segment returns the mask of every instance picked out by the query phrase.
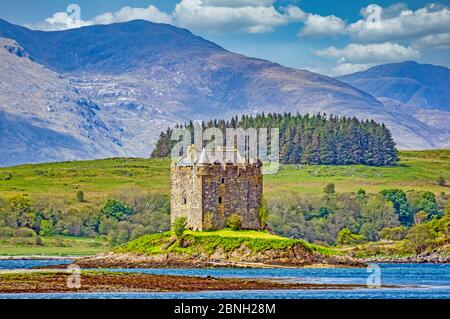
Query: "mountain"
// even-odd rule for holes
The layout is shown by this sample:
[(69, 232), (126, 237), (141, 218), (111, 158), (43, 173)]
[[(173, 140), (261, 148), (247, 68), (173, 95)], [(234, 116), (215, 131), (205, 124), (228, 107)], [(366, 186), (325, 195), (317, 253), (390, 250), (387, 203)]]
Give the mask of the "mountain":
[[(76, 153), (69, 143), (64, 144), (61, 159), (109, 156), (149, 156), (159, 133), (170, 125), (192, 119), (226, 118), (235, 115), (265, 112), (291, 112), (310, 113), (325, 112), (329, 114), (353, 116), (363, 119), (370, 118), (386, 124), (392, 132), (399, 147), (420, 149), (438, 147), (435, 130), (408, 113), (387, 107), (372, 95), (339, 80), (306, 71), (289, 68), (267, 61), (247, 57), (230, 52), (213, 43), (177, 27), (137, 20), (125, 23), (92, 26), (64, 31), (50, 32), (34, 31), (0, 20), (0, 37), (14, 39), (27, 55), (22, 57), (7, 50), (2, 50), (16, 59), (28, 60), (28, 67), (46, 69), (55, 78), (70, 91), (71, 95), (62, 91), (74, 104), (66, 110), (77, 110), (77, 100), (85, 101), (91, 115), (76, 117), (80, 124), (91, 118), (91, 133), (81, 130), (65, 131), (61, 126), (73, 127), (71, 123), (73, 114), (69, 112), (51, 116), (44, 112), (26, 117), (25, 121), (33, 120), (56, 134), (63, 132), (79, 141), (83, 134), (88, 137)], [(35, 109), (44, 109), (47, 104), (57, 107), (58, 98), (50, 100), (22, 100), (20, 109), (0, 104), (0, 111), (16, 116), (33, 113)], [(11, 104), (14, 100), (23, 98), (21, 91), (6, 90), (0, 85), (0, 95)], [(24, 148), (21, 156), (18, 149), (14, 160), (5, 160), (6, 155), (0, 155), (4, 163), (20, 163), (30, 161), (28, 151)], [(39, 84), (39, 78), (24, 76), (19, 84), (26, 88), (27, 82)], [(33, 155), (33, 161), (53, 160), (54, 156), (40, 156), (38, 152)], [(10, 76), (16, 76), (12, 68), (9, 75), (1, 75), (0, 83), (8, 82)], [(15, 137), (24, 145), (30, 144), (23, 134)], [(42, 152), (53, 152), (50, 145), (42, 145)], [(28, 132), (37, 140), (43, 140), (38, 133)], [(9, 64), (6, 60), (1, 62), (0, 72)], [(9, 130), (11, 123), (4, 122), (2, 130)], [(0, 148), (7, 144), (7, 139), (1, 139)], [(20, 72), (26, 73), (26, 64), (19, 68)]]
[(401, 102), (407, 105), (427, 109), (431, 109), (450, 112), (450, 69), (442, 66), (437, 66), (429, 64), (420, 64), (410, 61), (406, 62), (387, 64), (374, 67), (364, 71), (338, 77), (338, 79), (367, 92), (376, 97), (382, 97), (387, 98)]
[(425, 125), (435, 133), (429, 140), (433, 147), (450, 148), (450, 69), (445, 67), (406, 61), (407, 62), (387, 64), (374, 67), (364, 71), (338, 77), (338, 79), (373, 95), (389, 109), (393, 112), (399, 112), (413, 117)]
[(28, 53), (13, 40), (0, 39), (0, 146), (2, 151), (0, 157), (0, 167), (22, 163), (32, 163), (44, 161), (56, 161), (78, 159), (99, 158), (115, 154), (115, 150), (120, 150), (120, 146), (108, 130), (105, 125), (96, 115), (96, 105), (82, 97), (64, 78), (40, 65), (29, 60)]

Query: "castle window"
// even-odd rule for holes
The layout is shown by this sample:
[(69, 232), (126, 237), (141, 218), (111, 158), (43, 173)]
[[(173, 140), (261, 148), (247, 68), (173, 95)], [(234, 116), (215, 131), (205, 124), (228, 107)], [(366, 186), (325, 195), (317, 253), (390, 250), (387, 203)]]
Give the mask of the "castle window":
[(185, 196), (183, 199), (183, 204), (186, 205), (187, 203), (187, 199)]
[(222, 204), (223, 199), (221, 198), (223, 197), (219, 197), (219, 204)]
[(225, 178), (221, 178), (221, 184), (224, 184), (225, 182)]

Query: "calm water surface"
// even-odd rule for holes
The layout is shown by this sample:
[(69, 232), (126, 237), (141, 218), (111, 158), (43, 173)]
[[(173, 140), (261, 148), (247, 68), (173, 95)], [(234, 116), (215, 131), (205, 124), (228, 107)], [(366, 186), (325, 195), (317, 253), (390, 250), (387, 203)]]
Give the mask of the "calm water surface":
[[(386, 285), (399, 285), (403, 288), (389, 289), (368, 289), (328, 290), (262, 291), (221, 291), (186, 293), (65, 293), (43, 294), (22, 294), (18, 295), (0, 294), (0, 298), (73, 298), (77, 299), (94, 298), (98, 299), (127, 298), (153, 299), (158, 298), (228, 298), (232, 299), (237, 298), (325, 298), (329, 299), (348, 298), (381, 298), (385, 299), (414, 298), (450, 299), (450, 265), (422, 264), (378, 264), (381, 268), (381, 284)], [(370, 273), (364, 268), (339, 268), (297, 269), (272, 268), (274, 269), (107, 269), (112, 271), (175, 275), (226, 277), (251, 278), (266, 278), (279, 281), (310, 283), (361, 284), (365, 284)], [(70, 264), (71, 260), (0, 260), (0, 269), (26, 269), (31, 267), (65, 263)]]

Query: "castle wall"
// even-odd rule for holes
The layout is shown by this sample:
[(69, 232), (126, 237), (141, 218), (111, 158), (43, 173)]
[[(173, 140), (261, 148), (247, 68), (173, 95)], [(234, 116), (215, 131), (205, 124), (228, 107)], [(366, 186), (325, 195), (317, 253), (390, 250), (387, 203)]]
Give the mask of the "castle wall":
[(232, 214), (236, 213), (243, 219), (243, 229), (260, 229), (260, 223), (258, 213), (262, 195), (262, 186), (261, 164), (256, 163), (244, 165), (225, 165), (219, 164), (191, 166), (177, 166), (173, 164), (171, 168), (171, 186), (172, 190), (171, 205), (171, 223), (179, 216), (185, 216), (188, 220), (188, 227), (197, 230), (203, 230), (204, 216), (211, 213), (214, 229), (224, 228), (228, 217)]
[(202, 230), (202, 199), (199, 195), (202, 191), (202, 183), (200, 178), (194, 173), (192, 167), (177, 167), (173, 164), (171, 167), (171, 223), (173, 223), (177, 217), (187, 217), (187, 221), (188, 227), (194, 230)]
[(262, 179), (259, 166), (255, 164), (244, 169), (236, 165), (213, 165), (200, 170), (202, 177), (202, 194), (203, 202), (202, 204), (203, 214), (212, 213), (214, 227), (219, 229), (225, 227), (226, 220), (230, 215), (235, 213), (241, 216), (243, 223), (243, 228), (248, 229), (260, 229), (260, 224), (258, 214), (258, 209), (261, 201), (262, 187)]

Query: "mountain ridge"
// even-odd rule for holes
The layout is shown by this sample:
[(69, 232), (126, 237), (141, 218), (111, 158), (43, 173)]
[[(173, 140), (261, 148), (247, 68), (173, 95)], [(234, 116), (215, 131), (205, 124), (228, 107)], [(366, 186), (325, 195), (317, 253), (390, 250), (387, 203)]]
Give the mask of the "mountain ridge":
[[(250, 58), (228, 51), (209, 41), (194, 35), (190, 31), (169, 25), (140, 21), (86, 27), (64, 31), (47, 32), (31, 30), (0, 20), (0, 36), (15, 39), (28, 54), (31, 62), (56, 72), (89, 105), (95, 105), (95, 120), (105, 128), (112, 144), (106, 143), (102, 134), (87, 143), (110, 150), (111, 156), (148, 157), (160, 132), (173, 125), (191, 120), (206, 120), (212, 118), (228, 118), (235, 115), (275, 112), (325, 113), (341, 116), (354, 116), (360, 119), (372, 119), (386, 124), (392, 132), (399, 147), (424, 149), (439, 147), (433, 140), (436, 130), (426, 125), (407, 112), (391, 110), (369, 93), (339, 80), (304, 70), (296, 70), (265, 60)], [(101, 155), (94, 150), (86, 153), (86, 157)], [(15, 97), (10, 91), (6, 100), (12, 101)], [(23, 107), (32, 108), (37, 106), (25, 103)], [(62, 117), (58, 120), (64, 122), (66, 118)], [(44, 156), (40, 161), (49, 160)], [(6, 106), (0, 105), (0, 111)]]
[(371, 94), (376, 97), (383, 97), (397, 100), (407, 105), (419, 107), (425, 109), (433, 109), (443, 111), (450, 111), (450, 96), (447, 95), (450, 90), (450, 69), (443, 66), (428, 64), (422, 64), (412, 61), (404, 61), (404, 62), (379, 65), (366, 70), (338, 77), (338, 79), (354, 86)]

